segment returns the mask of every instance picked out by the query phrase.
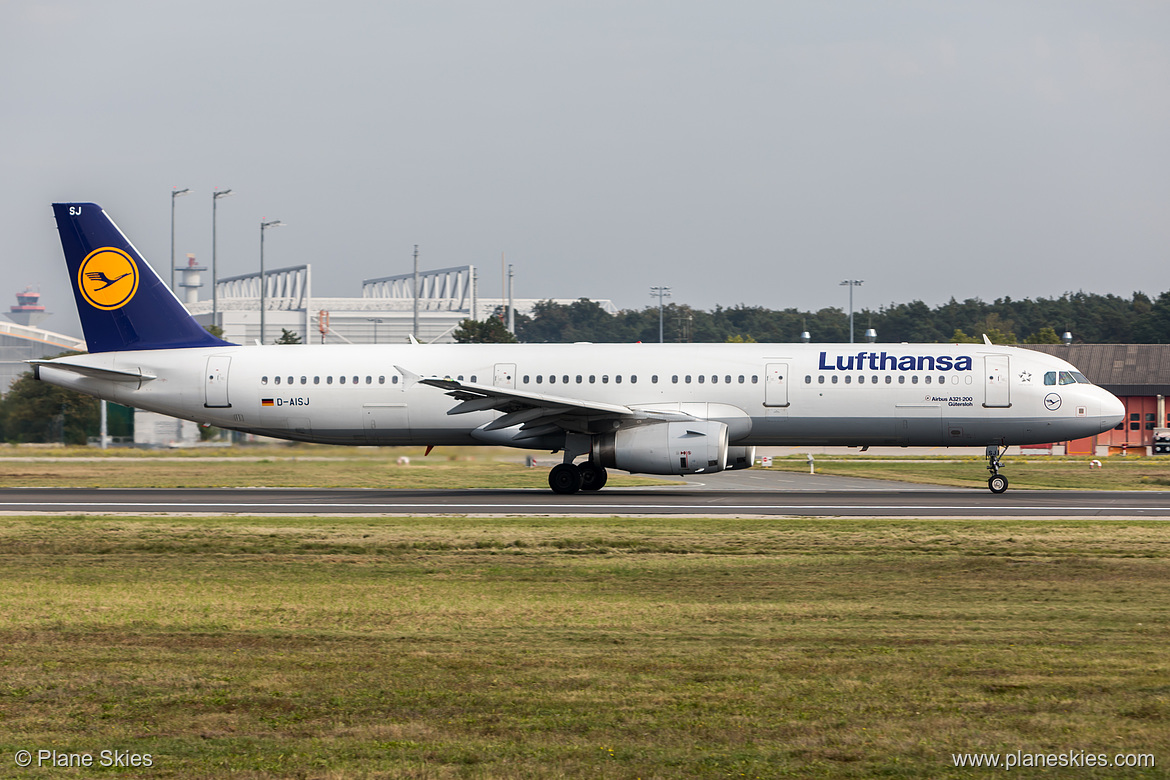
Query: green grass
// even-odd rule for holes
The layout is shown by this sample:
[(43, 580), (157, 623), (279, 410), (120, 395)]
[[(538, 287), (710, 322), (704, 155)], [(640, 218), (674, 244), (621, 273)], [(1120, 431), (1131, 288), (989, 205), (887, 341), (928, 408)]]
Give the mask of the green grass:
[[(101, 451), (88, 448), (70, 448), (43, 450), (0, 449), (0, 488), (23, 487), (183, 488), (206, 487), (287, 487), (407, 489), (478, 488), (548, 488), (547, 472), (562, 456), (539, 453), (539, 468), (528, 468), (519, 461), (524, 454), (495, 448), (441, 448), (425, 457), (423, 448), (357, 448), (314, 446), (274, 447), (168, 451), (114, 450)], [(671, 480), (614, 473), (607, 484), (617, 487), (662, 484)], [(403, 456), (410, 460), (406, 465), (397, 461)]]
[[(1004, 458), (999, 472), (1008, 478), (1013, 489), (1170, 490), (1170, 458), (1099, 457), (1102, 469), (1090, 468), (1091, 457), (1071, 458), (1042, 456)], [(976, 487), (985, 485), (989, 475), (984, 458), (955, 458), (951, 457), (895, 459), (857, 455), (847, 457), (815, 456), (815, 469), (817, 474), (883, 479), (929, 484)], [(808, 465), (804, 456), (774, 459), (772, 468), (780, 470), (807, 473)]]
[[(7, 518), (0, 522), (0, 777), (57, 776), (13, 765), (15, 750), (46, 748), (77, 752), (117, 749), (150, 753), (155, 765), (132, 776), (480, 778), (969, 777), (984, 773), (952, 769), (950, 753), (984, 751), (1142, 751), (1170, 761), (1170, 557), (1165, 524), (1155, 522), (478, 518)], [(1156, 772), (1076, 769), (1075, 777), (1156, 776)]]

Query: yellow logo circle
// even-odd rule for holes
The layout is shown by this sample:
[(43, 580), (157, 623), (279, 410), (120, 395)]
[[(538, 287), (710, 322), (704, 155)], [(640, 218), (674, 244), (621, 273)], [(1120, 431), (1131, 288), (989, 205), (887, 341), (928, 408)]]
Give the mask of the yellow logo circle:
[(86, 300), (94, 307), (105, 310), (117, 309), (128, 303), (136, 293), (139, 282), (139, 274), (136, 264), (128, 254), (116, 248), (107, 247), (95, 250), (88, 254), (81, 264), (78, 274), (78, 288)]

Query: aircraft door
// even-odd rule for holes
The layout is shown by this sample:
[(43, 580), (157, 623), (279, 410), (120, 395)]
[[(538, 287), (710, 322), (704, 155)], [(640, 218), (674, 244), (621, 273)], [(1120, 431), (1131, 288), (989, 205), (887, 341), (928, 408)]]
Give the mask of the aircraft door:
[(516, 364), (495, 364), (494, 371), (494, 386), (509, 389), (515, 389), (515, 384)]
[(986, 355), (984, 359), (985, 365), (985, 396), (984, 407), (995, 408), (1006, 408), (1011, 406), (1010, 395), (1010, 357), (1006, 355)]
[(765, 374), (765, 397), (764, 406), (769, 407), (789, 407), (788, 386), (788, 363), (767, 363)]
[(228, 379), (231, 356), (210, 356), (207, 360), (205, 375), (205, 408), (231, 408), (228, 392)]

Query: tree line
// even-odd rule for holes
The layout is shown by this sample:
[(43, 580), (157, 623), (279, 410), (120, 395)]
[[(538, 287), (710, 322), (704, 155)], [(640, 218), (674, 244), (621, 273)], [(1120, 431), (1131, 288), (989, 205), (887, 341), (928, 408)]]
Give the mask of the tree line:
[[(932, 307), (921, 301), (894, 303), (874, 310), (864, 309), (854, 314), (855, 340), (861, 342), (867, 328), (876, 328), (879, 343), (943, 343), (957, 341), (981, 341), (984, 333), (995, 343), (1056, 343), (1067, 329), (1077, 343), (1170, 343), (1170, 291), (1153, 299), (1137, 291), (1130, 297), (1079, 292), (1052, 298), (1014, 300), (1008, 296), (989, 303), (973, 297)], [(814, 312), (792, 308), (777, 310), (750, 306), (720, 307), (707, 311), (676, 303), (664, 307), (661, 317), (664, 342), (725, 342), (729, 341), (796, 342), (806, 330), (814, 342), (850, 342), (848, 313), (839, 308), (824, 308)], [(597, 303), (583, 298), (567, 305), (545, 300), (537, 304), (530, 315), (517, 315), (514, 340), (496, 316), (482, 322), (466, 321), (454, 335), (460, 343), (518, 340), (527, 343), (563, 343), (581, 341), (608, 343), (659, 341), (659, 309), (654, 306), (610, 314)]]

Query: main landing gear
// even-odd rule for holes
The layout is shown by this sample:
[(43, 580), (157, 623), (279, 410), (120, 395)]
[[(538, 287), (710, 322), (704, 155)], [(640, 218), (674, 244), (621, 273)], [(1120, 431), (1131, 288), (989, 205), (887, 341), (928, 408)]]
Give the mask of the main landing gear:
[(1002, 451), (999, 445), (988, 445), (986, 449), (985, 455), (988, 461), (987, 469), (991, 472), (991, 476), (988, 480), (988, 486), (991, 492), (997, 494), (1002, 494), (1008, 489), (1008, 482), (1007, 478), (999, 473), (999, 468), (1001, 464)]
[(601, 489), (607, 481), (607, 472), (603, 467), (592, 461), (586, 461), (578, 466), (572, 463), (563, 463), (556, 466), (550, 471), (548, 479), (550, 488), (556, 493), (570, 495), (582, 490), (596, 491)]

